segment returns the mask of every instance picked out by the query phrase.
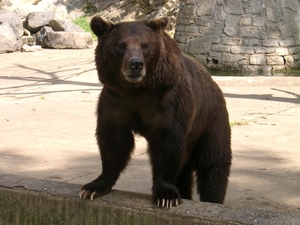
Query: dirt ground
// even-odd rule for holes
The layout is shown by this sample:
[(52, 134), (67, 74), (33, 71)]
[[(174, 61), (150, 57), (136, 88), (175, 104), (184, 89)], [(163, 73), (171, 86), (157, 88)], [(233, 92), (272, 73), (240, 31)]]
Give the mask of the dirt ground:
[[(98, 95), (101, 91), (102, 86), (98, 81), (93, 59), (94, 49), (78, 50), (43, 50), (30, 53), (13, 53), (0, 55), (0, 185), (20, 185), (33, 189), (30, 180), (52, 180), (83, 185), (98, 176), (101, 169), (100, 160), (94, 136), (95, 124), (95, 108)], [(232, 77), (214, 77), (215, 81), (219, 84), (224, 93), (227, 102), (232, 128), (232, 140), (233, 160), (232, 171), (225, 204), (238, 208), (251, 208), (271, 210), (288, 211), (300, 213), (300, 158), (299, 154), (300, 132), (300, 77)], [(137, 137), (136, 148), (130, 164), (117, 183), (114, 189), (146, 193), (151, 193), (151, 173), (144, 139)], [(196, 192), (194, 199), (198, 198)]]

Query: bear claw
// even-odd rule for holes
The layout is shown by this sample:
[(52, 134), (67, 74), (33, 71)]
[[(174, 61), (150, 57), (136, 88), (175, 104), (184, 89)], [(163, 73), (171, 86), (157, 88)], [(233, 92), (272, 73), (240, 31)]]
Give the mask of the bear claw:
[(158, 208), (160, 205), (160, 207), (171, 208), (172, 206), (176, 206), (176, 208), (179, 204), (179, 200), (177, 198), (173, 200), (168, 199), (164, 199), (165, 198), (161, 199), (157, 199), (157, 204)]

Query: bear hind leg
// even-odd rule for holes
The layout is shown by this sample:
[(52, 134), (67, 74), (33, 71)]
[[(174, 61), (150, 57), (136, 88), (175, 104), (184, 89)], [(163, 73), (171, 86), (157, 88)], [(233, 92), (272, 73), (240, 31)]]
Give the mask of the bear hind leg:
[(198, 146), (198, 163), (196, 164), (197, 182), (197, 190), (200, 197), (200, 201), (216, 203), (223, 204), (225, 199), (226, 192), (228, 183), (228, 178), (230, 173), (231, 159), (230, 137), (229, 135), (229, 139), (221, 140), (212, 137), (207, 135), (206, 137), (202, 138)]

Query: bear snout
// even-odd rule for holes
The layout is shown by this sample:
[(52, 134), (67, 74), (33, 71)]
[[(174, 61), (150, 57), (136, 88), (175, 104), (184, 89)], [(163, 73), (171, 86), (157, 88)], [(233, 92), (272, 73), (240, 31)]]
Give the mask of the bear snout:
[(137, 58), (134, 58), (130, 60), (129, 64), (129, 68), (134, 72), (140, 72), (143, 68), (144, 63), (143, 62), (141, 59)]
[(141, 82), (146, 73), (146, 69), (144, 63), (144, 62), (141, 58), (133, 57), (135, 58), (131, 58), (127, 63), (126, 62), (122, 69), (122, 72), (125, 77), (126, 80), (132, 83), (136, 83)]

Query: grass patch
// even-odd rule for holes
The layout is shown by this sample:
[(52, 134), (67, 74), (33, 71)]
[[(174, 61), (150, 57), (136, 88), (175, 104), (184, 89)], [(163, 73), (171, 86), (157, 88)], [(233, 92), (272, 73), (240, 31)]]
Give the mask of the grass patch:
[(92, 31), (90, 27), (90, 22), (89, 22), (87, 17), (85, 16), (83, 17), (81, 17), (74, 20), (72, 22), (79, 26), (86, 32), (88, 32), (92, 34), (93, 40), (97, 40), (97, 37), (96, 36)]
[(231, 127), (235, 126), (239, 126), (248, 125), (248, 121), (244, 120), (240, 120), (242, 121), (238, 121), (230, 122), (230, 125)]

